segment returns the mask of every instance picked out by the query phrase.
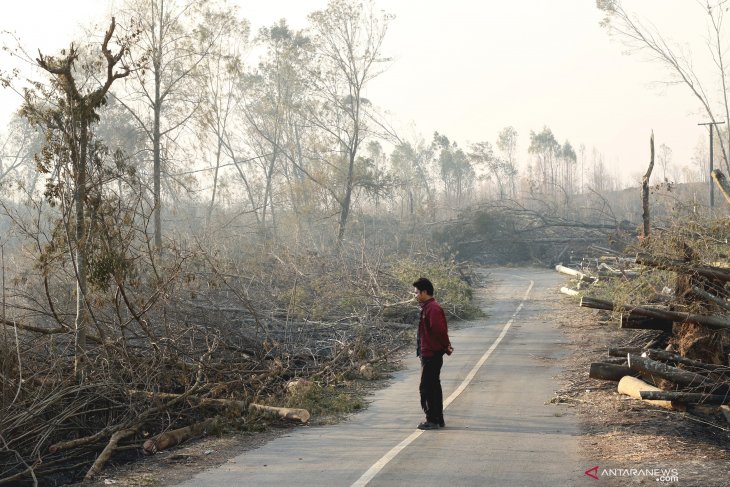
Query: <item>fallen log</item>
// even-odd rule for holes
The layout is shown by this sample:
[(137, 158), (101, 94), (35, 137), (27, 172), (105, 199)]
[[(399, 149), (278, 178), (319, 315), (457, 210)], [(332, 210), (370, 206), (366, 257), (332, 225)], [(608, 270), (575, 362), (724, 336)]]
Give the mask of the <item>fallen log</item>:
[(596, 282), (597, 279), (593, 277), (576, 270), (560, 265), (556, 265), (555, 270), (561, 273), (575, 277), (576, 277), (581, 281), (592, 283)]
[(117, 431), (113, 433), (109, 441), (102, 452), (101, 452), (85, 475), (84, 480), (87, 481), (92, 479), (103, 470), (104, 466), (111, 456), (117, 447), (119, 441), (135, 434), (139, 428), (139, 425), (138, 427)]
[(627, 366), (609, 363), (602, 363), (591, 363), (590, 367), (589, 376), (591, 378), (600, 380), (619, 381), (625, 376), (636, 376), (639, 374)]
[(626, 354), (621, 355), (623, 356), (617, 356), (602, 358), (600, 362), (600, 363), (604, 363), (613, 364), (623, 365), (627, 363)]
[(693, 285), (692, 289), (692, 293), (699, 297), (716, 304), (726, 310), (730, 310), (730, 304), (727, 300), (714, 295)]
[(221, 417), (217, 416), (182, 428), (164, 432), (144, 442), (143, 447), (144, 454), (151, 455), (182, 443), (191, 438), (204, 434), (208, 429), (219, 421)]
[(627, 354), (628, 366), (633, 370), (668, 380), (678, 385), (686, 387), (711, 389), (714, 391), (719, 391), (728, 392), (727, 384), (716, 383), (711, 381), (705, 376), (681, 369), (644, 357), (632, 354)]
[(698, 275), (706, 278), (724, 282), (730, 282), (730, 270), (724, 268), (712, 266), (694, 264), (679, 260), (664, 258), (660, 258), (644, 253), (638, 253), (636, 260), (637, 263), (645, 266), (674, 271), (686, 274)]
[(708, 316), (699, 314), (657, 309), (643, 306), (626, 305), (615, 305), (613, 302), (589, 297), (583, 297), (578, 306), (613, 311), (622, 311), (637, 315), (667, 320), (680, 323), (695, 323), (713, 328), (724, 329), (730, 329), (730, 319), (719, 316)]
[(672, 331), (673, 322), (669, 320), (639, 316), (635, 316), (623, 312), (621, 315), (619, 328), (624, 329), (644, 329), (668, 331)]
[(305, 409), (289, 408), (269, 406), (254, 403), (250, 403), (249, 410), (257, 410), (276, 414), (281, 418), (289, 420), (298, 421), (305, 423), (309, 421), (310, 417), (310, 413)]
[(695, 360), (686, 358), (674, 353), (662, 350), (657, 350), (651, 349), (644, 352), (642, 354), (651, 359), (666, 362), (671, 362), (707, 370), (710, 371), (720, 371), (725, 370), (730, 373), (730, 368), (722, 365), (710, 364)]
[(641, 398), (647, 400), (660, 400), (677, 402), (701, 404), (711, 404), (715, 405), (730, 404), (730, 396), (724, 395), (697, 393), (692, 393), (677, 391), (653, 391), (645, 390), (640, 392)]
[(626, 359), (628, 353), (637, 354), (642, 353), (642, 348), (638, 347), (608, 347), (608, 355), (611, 357), (621, 357)]
[(567, 295), (571, 296), (575, 296), (579, 294), (579, 291), (575, 290), (565, 287), (561, 287), (560, 292)]
[(624, 376), (619, 382), (617, 388), (618, 392), (643, 401), (656, 406), (671, 409), (675, 409), (671, 401), (661, 400), (643, 400), (641, 396), (641, 391), (655, 391), (659, 392), (662, 390), (637, 378), (630, 376)]

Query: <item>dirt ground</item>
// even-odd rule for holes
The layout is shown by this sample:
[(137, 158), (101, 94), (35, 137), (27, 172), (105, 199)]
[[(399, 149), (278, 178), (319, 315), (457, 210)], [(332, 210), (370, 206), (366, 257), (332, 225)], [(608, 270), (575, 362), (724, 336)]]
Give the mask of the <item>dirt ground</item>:
[[(575, 408), (582, 432), (580, 443), (587, 470), (597, 466), (600, 470), (613, 470), (608, 476), (602, 475), (598, 485), (676, 485), (692, 487), (722, 487), (730, 485), (730, 424), (719, 414), (698, 415), (655, 408), (617, 393), (615, 382), (593, 380), (588, 377), (590, 364), (606, 357), (608, 346), (639, 346), (649, 339), (644, 332), (617, 329), (615, 324), (605, 321), (606, 313), (578, 307), (574, 298), (564, 296), (553, 301), (554, 308), (547, 319), (555, 320), (572, 345), (559, 380), (562, 385), (550, 402), (566, 404)], [(308, 427), (273, 422), (267, 431), (260, 433), (238, 433), (220, 437), (204, 437), (150, 457), (143, 457), (134, 463), (107, 468), (97, 480), (84, 486), (114, 485), (127, 487), (148, 486), (171, 486), (189, 478), (200, 471), (224, 464), (242, 452), (253, 449), (298, 427)], [(655, 477), (628, 473), (632, 469), (669, 469), (679, 480), (658, 482)], [(386, 387), (387, 379), (370, 383), (369, 387)], [(593, 481), (586, 476), (586, 485)], [(325, 418), (330, 422), (337, 418)]]
[(676, 475), (679, 480), (658, 481), (652, 476), (600, 476), (600, 485), (675, 485), (697, 487), (717, 487), (730, 485), (730, 425), (718, 411), (703, 414), (673, 411), (658, 408), (617, 393), (617, 382), (590, 379), (588, 375), (590, 364), (608, 356), (608, 346), (642, 346), (650, 339), (644, 331), (620, 330), (614, 322), (606, 321), (608, 313), (579, 307), (575, 299), (565, 296), (556, 301), (554, 317), (572, 344), (573, 350), (565, 364), (561, 380), (563, 387), (552, 401), (574, 405), (582, 428), (581, 446), (587, 469), (598, 466), (600, 471), (607, 469), (629, 470), (634, 469), (674, 469), (670, 476)]

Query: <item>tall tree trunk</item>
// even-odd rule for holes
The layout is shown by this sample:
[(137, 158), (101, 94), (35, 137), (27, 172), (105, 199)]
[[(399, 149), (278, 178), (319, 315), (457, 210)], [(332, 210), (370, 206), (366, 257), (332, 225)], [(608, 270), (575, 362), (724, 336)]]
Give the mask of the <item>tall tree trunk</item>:
[(337, 239), (337, 249), (341, 248), (344, 238), (346, 226), (349, 215), (353, 185), (353, 180), (355, 157), (355, 151), (353, 150), (349, 152), (349, 161), (347, 178), (346, 180), (345, 193), (341, 203), (341, 208)]
[(653, 169), (655, 152), (654, 147), (654, 135), (652, 130), (650, 141), (650, 163), (647, 171), (642, 179), (642, 202), (643, 212), (642, 216), (643, 222), (643, 237), (645, 238), (649, 236), (650, 232), (650, 220), (649, 197), (649, 180)]
[(160, 122), (161, 112), (160, 89), (160, 79), (159, 68), (155, 68), (155, 97), (153, 131), (153, 181), (154, 203), (154, 242), (157, 252), (161, 254), (162, 246), (161, 207), (161, 139)]
[(86, 246), (87, 237), (86, 232), (85, 209), (87, 174), (86, 162), (88, 139), (88, 129), (85, 121), (81, 121), (80, 126), (79, 148), (76, 154), (75, 169), (76, 176), (74, 196), (75, 213), (76, 275), (77, 281), (76, 300), (75, 335), (75, 350), (74, 371), (77, 379), (82, 377), (86, 352), (86, 335), (89, 322), (89, 316), (86, 304), (87, 290), (87, 269)]

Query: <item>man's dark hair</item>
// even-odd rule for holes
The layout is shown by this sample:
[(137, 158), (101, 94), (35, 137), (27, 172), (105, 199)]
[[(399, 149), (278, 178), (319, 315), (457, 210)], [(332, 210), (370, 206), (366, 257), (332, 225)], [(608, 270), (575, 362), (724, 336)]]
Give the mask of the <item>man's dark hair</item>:
[(434, 294), (434, 289), (433, 285), (429, 279), (422, 277), (415, 281), (412, 285), (420, 291), (426, 291), (428, 295), (433, 296)]

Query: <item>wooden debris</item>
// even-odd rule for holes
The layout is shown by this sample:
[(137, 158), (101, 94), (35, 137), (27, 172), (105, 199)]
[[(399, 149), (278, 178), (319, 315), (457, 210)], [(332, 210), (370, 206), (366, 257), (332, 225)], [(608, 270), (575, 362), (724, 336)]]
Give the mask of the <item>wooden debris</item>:
[(254, 403), (250, 403), (249, 409), (262, 411), (277, 414), (280, 418), (305, 423), (309, 421), (310, 417), (310, 413), (305, 409), (290, 408), (269, 406)]
[(663, 391), (642, 391), (640, 394), (642, 399), (651, 400), (662, 400), (676, 402), (703, 404), (713, 404), (717, 405), (726, 404), (730, 404), (730, 396), (726, 395), (695, 393), (691, 393), (679, 391)]
[(169, 448), (178, 445), (191, 438), (199, 436), (203, 434), (212, 426), (218, 422), (220, 418), (218, 416), (181, 428), (161, 433), (153, 438), (147, 440), (143, 445), (144, 454), (151, 455)]
[(620, 329), (643, 329), (654, 330), (671, 331), (673, 326), (673, 322), (669, 320), (657, 318), (653, 318), (641, 316), (632, 316), (631, 314), (623, 313), (622, 312), (620, 320)]
[(632, 370), (660, 377), (679, 385), (687, 387), (712, 389), (714, 391), (722, 390), (727, 391), (727, 385), (714, 383), (704, 376), (696, 373), (670, 366), (666, 364), (643, 357), (632, 354), (628, 354), (628, 365)]
[(627, 366), (623, 365), (608, 363), (592, 363), (590, 367), (589, 377), (594, 379), (614, 381), (620, 381), (625, 376), (638, 376), (638, 373)]
[(661, 389), (651, 385), (635, 377), (629, 376), (625, 376), (619, 381), (617, 389), (620, 394), (627, 395), (636, 399), (644, 401), (655, 406), (662, 407), (668, 409), (675, 409), (675, 408), (671, 401), (661, 400), (643, 400), (641, 396), (641, 391), (652, 391), (661, 392)]

